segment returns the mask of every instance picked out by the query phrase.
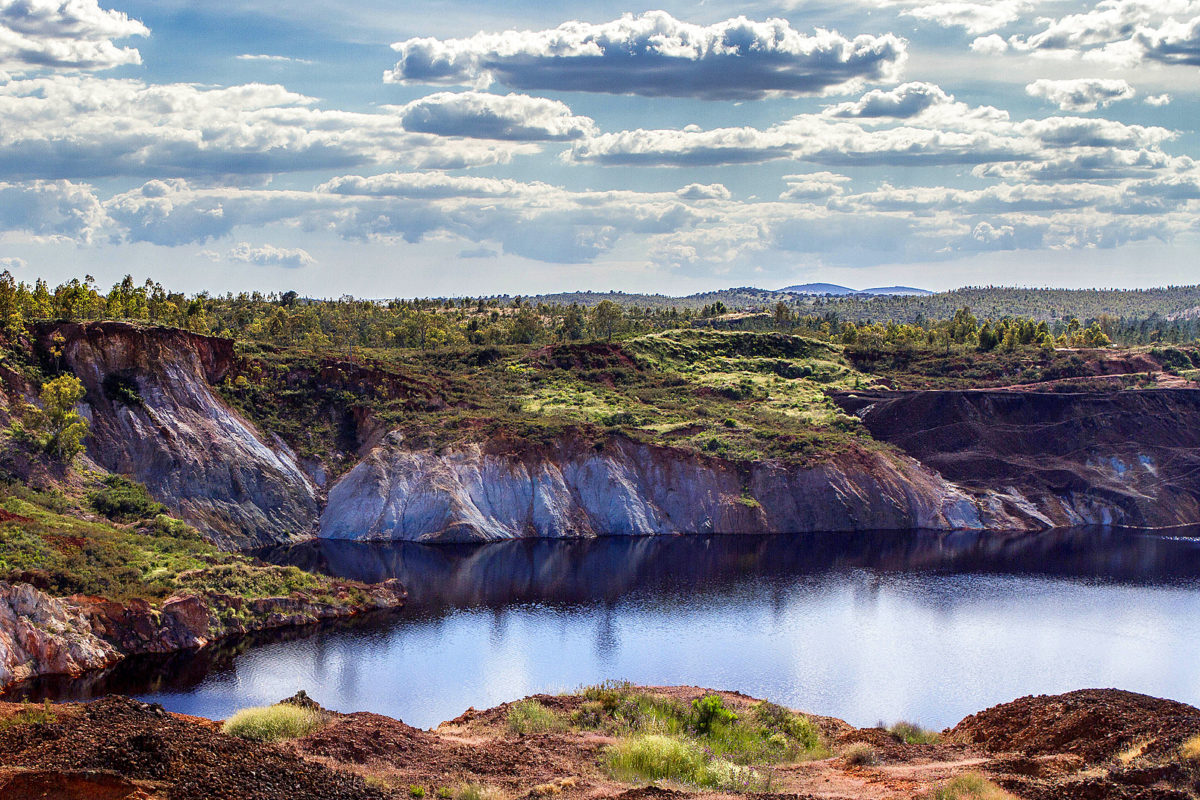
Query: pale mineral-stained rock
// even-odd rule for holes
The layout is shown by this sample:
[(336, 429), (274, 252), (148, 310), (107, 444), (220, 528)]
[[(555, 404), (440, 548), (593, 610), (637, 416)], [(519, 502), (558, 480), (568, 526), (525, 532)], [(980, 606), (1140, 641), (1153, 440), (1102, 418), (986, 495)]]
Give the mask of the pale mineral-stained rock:
[(86, 617), (68, 603), (49, 596), (28, 584), (0, 582), (0, 687), (43, 674), (78, 674), (85, 671), (107, 667), (123, 657), (112, 645), (95, 635)]
[[(88, 389), (86, 414), (92, 424), (87, 441), (89, 455), (107, 470), (131, 476), (146, 485), (152, 495), (224, 548), (243, 548), (311, 537), (318, 514), (317, 489), (285, 444), (269, 444), (252, 425), (218, 399), (210, 387), (224, 378), (234, 361), (232, 341), (173, 329), (136, 326), (115, 321), (48, 325), (40, 332), (43, 340), (62, 335), (63, 361)], [(117, 382), (133, 391), (113, 392)]]
[(618, 439), (600, 449), (577, 440), (562, 440), (533, 455), (489, 451), (478, 445), (468, 445), (436, 454), (429, 450), (410, 450), (399, 435), (391, 435), (331, 489), (321, 524), (321, 535), (326, 538), (443, 541), (497, 540), (529, 536), (562, 537), (680, 533), (750, 533), (925, 528), (1026, 527), (1025, 521), (986, 512), (974, 498), (907, 457), (879, 452), (862, 452), (810, 468), (786, 467), (763, 462), (743, 469), (733, 463)]

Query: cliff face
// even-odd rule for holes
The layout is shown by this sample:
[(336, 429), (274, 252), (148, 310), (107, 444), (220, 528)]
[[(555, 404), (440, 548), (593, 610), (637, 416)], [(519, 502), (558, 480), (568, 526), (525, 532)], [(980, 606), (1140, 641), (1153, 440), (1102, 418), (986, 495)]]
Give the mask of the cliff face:
[(453, 542), (517, 538), (678, 533), (751, 533), (789, 531), (930, 528), (970, 528), (1021, 525), (1021, 521), (984, 513), (971, 497), (910, 459), (867, 453), (805, 470), (757, 464), (744, 473), (728, 462), (712, 461), (674, 451), (616, 439), (600, 451), (572, 440), (561, 441), (545, 452), (532, 456), (488, 452), (477, 444), (441, 454), (409, 450), (398, 436), (389, 437), (331, 489), (319, 532), (326, 538), (437, 541)]
[(122, 657), (113, 646), (95, 635), (86, 616), (67, 602), (53, 598), (26, 584), (10, 584), (0, 581), (0, 689), (14, 682), (45, 674), (77, 674), (87, 670), (105, 668)]
[(859, 415), (874, 437), (897, 445), (909, 455), (980, 498), (990, 509), (1024, 517), (1040, 528), (1104, 523), (1148, 528), (1200, 523), (1200, 391), (1181, 389), (1148, 390), (1066, 394), (1000, 391), (948, 391), (861, 393), (834, 398), (846, 411)]
[(231, 341), (170, 329), (95, 322), (44, 326), (38, 333), (42, 349), (49, 351), (55, 335), (63, 337), (61, 363), (82, 380), (88, 390), (86, 414), (92, 426), (87, 441), (89, 455), (106, 469), (133, 477), (147, 485), (153, 496), (225, 548), (241, 548), (311, 537), (318, 512), (317, 489), (299, 467), (293, 454), (282, 442), (270, 442), (215, 396), (210, 386), (224, 378), (234, 359)]
[(980, 391), (857, 393), (834, 397), (845, 411), (859, 415), (874, 437), (896, 445), (904, 454), (859, 451), (807, 470), (764, 463), (747, 466), (615, 438), (600, 449), (575, 439), (564, 438), (533, 453), (512, 453), (489, 441), (440, 452), (411, 448), (394, 433), (382, 440), (322, 498), (285, 443), (267, 438), (218, 399), (212, 388), (236, 363), (231, 341), (174, 330), (115, 323), (45, 324), (37, 333), (45, 353), (62, 337), (60, 362), (88, 386), (89, 453), (100, 465), (144, 482), (153, 495), (225, 548), (243, 548), (300, 540), (316, 534), (329, 538), (458, 541), (635, 534), (895, 529), (1028, 529), (1093, 524), (1159, 527), (1200, 521), (1200, 391), (1152, 390), (1086, 394)]

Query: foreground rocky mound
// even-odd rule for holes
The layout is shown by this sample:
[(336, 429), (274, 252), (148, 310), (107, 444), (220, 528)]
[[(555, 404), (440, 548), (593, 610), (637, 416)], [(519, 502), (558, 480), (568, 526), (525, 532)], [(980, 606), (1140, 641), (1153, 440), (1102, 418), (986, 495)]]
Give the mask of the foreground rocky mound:
[(67, 800), (91, 800), (152, 797), (179, 800), (369, 800), (388, 796), (367, 786), (361, 777), (314, 763), (278, 748), (268, 747), (222, 734), (206, 721), (181, 718), (135, 700), (114, 696), (77, 708), (56, 712), (53, 719), (32, 724), (13, 723), (11, 712), (0, 737), (0, 795), (11, 800), (50, 796)]
[[(0, 703), (0, 796), (13, 799), (53, 797), (66, 800), (231, 798), (305, 800), (426, 797), (502, 800), (545, 797), (634, 800), (726, 796), (810, 800), (909, 800), (940, 797), (1113, 798), (1120, 800), (1185, 800), (1200, 791), (1200, 763), (1186, 744), (1200, 727), (1200, 710), (1185, 705), (1114, 690), (1089, 690), (1056, 696), (1025, 698), (975, 714), (939, 735), (908, 727), (856, 729), (841, 720), (794, 713), (740, 694), (687, 687), (646, 688), (621, 685), (593, 687), (575, 695), (537, 696), (484, 711), (472, 710), (432, 731), (417, 730), (395, 719), (367, 713), (341, 714), (325, 711), (301, 696), (288, 700), (322, 717), (318, 729), (277, 744), (251, 741), (224, 734), (215, 722), (165, 713), (161, 708), (114, 696), (82, 706), (33, 707)], [(701, 787), (682, 777), (649, 781), (614, 772), (613, 748), (645, 737), (641, 726), (665, 713), (689, 713), (700, 698), (717, 698), (716, 705), (737, 715), (736, 726), (765, 724), (777, 731), (764, 739), (734, 737), (750, 750), (704, 758), (731, 759), (732, 779)], [(672, 740), (707, 742), (704, 735), (684, 732)], [(792, 741), (764, 764), (764, 749)], [(652, 733), (656, 748), (664, 746), (665, 737)]]

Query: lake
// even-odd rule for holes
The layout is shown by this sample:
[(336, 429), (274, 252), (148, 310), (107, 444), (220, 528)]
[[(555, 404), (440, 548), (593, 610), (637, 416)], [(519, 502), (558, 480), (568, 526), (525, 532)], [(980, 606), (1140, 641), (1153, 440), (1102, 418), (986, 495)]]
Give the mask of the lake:
[(247, 640), (169, 659), (135, 660), (106, 674), (30, 686), (28, 696), (85, 697), (109, 691), (126, 692), (181, 712), (221, 719), (243, 706), (274, 702), (301, 689), (336, 711), (372, 710), (426, 728), (462, 713), (539, 692), (556, 692), (610, 679), (734, 689), (807, 711), (841, 717), (858, 726), (907, 719), (936, 729), (952, 725), (967, 714), (1026, 694), (1055, 693), (1084, 687), (1118, 687), (1200, 705), (1200, 530), (1175, 531), (1168, 535), (1122, 530), (1074, 530), (1024, 534), (904, 532), (759, 536), (614, 538), (583, 541), (526, 540), (474, 546), (438, 546), (321, 541), (265, 553), (271, 559), (339, 576), (373, 581), (396, 576), (410, 589), (410, 605), (403, 612)]

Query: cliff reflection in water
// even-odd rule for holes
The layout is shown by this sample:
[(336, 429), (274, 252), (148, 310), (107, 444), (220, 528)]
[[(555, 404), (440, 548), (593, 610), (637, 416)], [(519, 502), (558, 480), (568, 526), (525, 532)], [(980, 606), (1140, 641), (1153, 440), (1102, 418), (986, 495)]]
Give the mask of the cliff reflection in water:
[(1194, 626), (1200, 611), (1200, 531), (1172, 531), (1168, 536), (1121, 530), (1067, 530), (1033, 534), (905, 532), (760, 536), (614, 538), (578, 541), (523, 540), (483, 545), (425, 545), (320, 541), (259, 554), (273, 561), (367, 581), (398, 577), (410, 591), (410, 606), (400, 612), (256, 637), (162, 660), (132, 660), (106, 673), (79, 680), (25, 687), (26, 697), (86, 697), (116, 691), (163, 703), (168, 709), (219, 719), (246, 705), (274, 702), (303, 688), (328, 708), (389, 714), (421, 727), (535, 692), (568, 689), (612, 678), (652, 684), (684, 683), (733, 689), (863, 724), (906, 717), (939, 729), (976, 710), (1026, 694), (1050, 693), (1090, 686), (1113, 686), (1200, 703), (1200, 644)]
[(635, 591), (729, 591), (747, 582), (859, 569), (940, 574), (996, 573), (1156, 585), (1192, 582), (1200, 576), (1200, 529), (1178, 529), (1166, 536), (1114, 529), (1082, 529), (1027, 533), (967, 532), (874, 532), (757, 536), (615, 537), (585, 540), (518, 540), (478, 545), (424, 545), (410, 542), (374, 543), (322, 540), (260, 552), (265, 560), (370, 583), (398, 577), (410, 592), (410, 609), (498, 607), (521, 603), (582, 604), (613, 602)]

